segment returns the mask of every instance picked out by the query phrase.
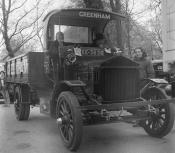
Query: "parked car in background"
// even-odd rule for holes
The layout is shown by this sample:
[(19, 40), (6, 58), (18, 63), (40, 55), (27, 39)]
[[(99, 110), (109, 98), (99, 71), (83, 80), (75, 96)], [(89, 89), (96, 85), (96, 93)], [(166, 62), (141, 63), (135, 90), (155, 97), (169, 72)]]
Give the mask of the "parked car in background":
[(163, 69), (163, 60), (161, 59), (157, 60), (152, 60), (153, 65), (155, 73), (155, 77), (158, 78), (163, 78), (167, 80), (168, 81), (170, 81), (170, 74), (168, 72), (164, 72)]

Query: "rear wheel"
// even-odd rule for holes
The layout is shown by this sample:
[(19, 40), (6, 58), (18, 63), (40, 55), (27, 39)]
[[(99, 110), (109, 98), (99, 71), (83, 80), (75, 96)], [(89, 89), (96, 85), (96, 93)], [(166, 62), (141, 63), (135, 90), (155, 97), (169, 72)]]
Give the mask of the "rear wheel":
[[(170, 103), (166, 103), (168, 104), (162, 104), (150, 106), (152, 110), (150, 114), (150, 118), (148, 120), (144, 121), (142, 125), (145, 131), (151, 136), (160, 138), (165, 136), (170, 132), (173, 127), (174, 123), (174, 112), (173, 108), (174, 106)], [(153, 100), (165, 99), (167, 98), (165, 94), (159, 90), (157, 89), (153, 89), (155, 90), (151, 90), (146, 94), (145, 99), (150, 101)]]
[(68, 92), (62, 92), (59, 97), (57, 102), (57, 106), (56, 111), (57, 121), (61, 119), (61, 123), (59, 124), (59, 128), (62, 139), (66, 147), (72, 151), (76, 151), (78, 149), (81, 142), (82, 134), (82, 129), (83, 131), (82, 125), (82, 121), (81, 112), (79, 108), (79, 104), (77, 99), (75, 95), (71, 92), (70, 92), (66, 91)]
[(0, 94), (0, 104), (5, 102), (4, 95), (3, 96), (3, 91), (1, 89)]
[(30, 112), (30, 103), (29, 105), (28, 101), (22, 101), (25, 100), (26, 92), (24, 91), (22, 91), (21, 87), (17, 86), (15, 89), (15, 94), (14, 103), (14, 107), (17, 120), (28, 120)]

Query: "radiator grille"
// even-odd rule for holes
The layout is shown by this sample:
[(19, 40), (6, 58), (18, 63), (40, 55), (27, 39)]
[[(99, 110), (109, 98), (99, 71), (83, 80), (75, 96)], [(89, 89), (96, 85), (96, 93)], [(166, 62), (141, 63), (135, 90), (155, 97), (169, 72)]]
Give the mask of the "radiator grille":
[(101, 94), (104, 100), (107, 101), (116, 101), (126, 100), (137, 99), (135, 98), (139, 97), (138, 86), (138, 73), (137, 69), (125, 69), (115, 68), (112, 68), (108, 69), (102, 69), (101, 74), (100, 84), (101, 90)]

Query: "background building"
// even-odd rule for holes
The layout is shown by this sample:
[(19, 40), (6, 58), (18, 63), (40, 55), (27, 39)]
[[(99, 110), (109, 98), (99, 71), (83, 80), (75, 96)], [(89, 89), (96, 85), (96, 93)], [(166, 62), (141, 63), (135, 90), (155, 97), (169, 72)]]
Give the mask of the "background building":
[(175, 62), (175, 4), (174, 0), (163, 0), (162, 3), (162, 14), (163, 26), (162, 30), (163, 34), (163, 57), (164, 67), (164, 71), (168, 71), (172, 69), (173, 68), (174, 70)]

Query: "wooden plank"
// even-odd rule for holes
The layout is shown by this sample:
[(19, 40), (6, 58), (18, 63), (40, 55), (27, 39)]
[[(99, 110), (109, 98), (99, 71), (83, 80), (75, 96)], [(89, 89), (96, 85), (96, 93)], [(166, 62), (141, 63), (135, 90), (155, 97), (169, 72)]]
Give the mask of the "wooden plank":
[(29, 53), (20, 55), (7, 61), (6, 65), (7, 81), (7, 82), (16, 83), (21, 83), (30, 84), (34, 86), (42, 86), (46, 81), (44, 75), (44, 53), (42, 52), (31, 52)]

